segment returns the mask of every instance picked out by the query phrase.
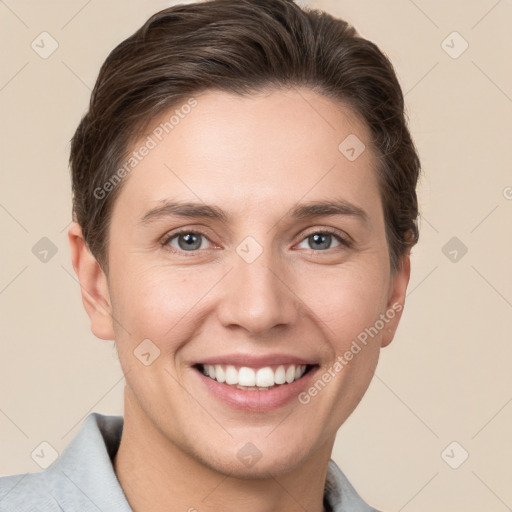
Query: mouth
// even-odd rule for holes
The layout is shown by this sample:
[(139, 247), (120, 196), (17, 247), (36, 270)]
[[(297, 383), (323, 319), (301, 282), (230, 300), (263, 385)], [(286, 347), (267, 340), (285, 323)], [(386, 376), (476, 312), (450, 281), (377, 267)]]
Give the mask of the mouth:
[(294, 402), (298, 404), (297, 398), (313, 381), (320, 368), (320, 364), (316, 360), (306, 359), (290, 354), (265, 354), (233, 353), (204, 358), (198, 361), (193, 362), (190, 366), (199, 381), (199, 389), (207, 393), (208, 399), (227, 407), (241, 411), (262, 413), (276, 411), (285, 406), (292, 406)]
[(240, 366), (229, 364), (206, 364), (200, 363), (193, 366), (203, 375), (221, 384), (243, 391), (269, 391), (288, 386), (302, 379), (312, 371), (317, 365), (307, 364), (289, 364), (269, 365), (260, 367)]

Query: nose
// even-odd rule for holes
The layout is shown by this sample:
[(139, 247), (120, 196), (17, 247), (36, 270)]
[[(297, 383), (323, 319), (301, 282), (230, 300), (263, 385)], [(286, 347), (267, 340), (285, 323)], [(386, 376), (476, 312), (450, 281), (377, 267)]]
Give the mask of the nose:
[(230, 328), (237, 326), (252, 334), (262, 335), (270, 332), (274, 328), (281, 325), (281, 329), (296, 322), (300, 312), (300, 300), (293, 292), (293, 286), (292, 279), (280, 261), (272, 257), (271, 250), (266, 248), (256, 260), (250, 263), (235, 253), (233, 258), (234, 266), (223, 283), (223, 292), (218, 305), (218, 317), (224, 326)]

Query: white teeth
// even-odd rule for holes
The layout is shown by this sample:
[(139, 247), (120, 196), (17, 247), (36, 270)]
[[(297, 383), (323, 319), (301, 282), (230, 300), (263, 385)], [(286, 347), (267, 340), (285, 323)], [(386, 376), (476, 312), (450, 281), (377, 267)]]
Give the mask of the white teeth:
[(246, 386), (248, 387), (255, 386), (256, 382), (256, 378), (255, 371), (251, 368), (245, 367), (241, 367), (238, 373), (238, 384), (242, 386)]
[(286, 372), (284, 366), (280, 365), (276, 370), (274, 379), (276, 384), (284, 384), (286, 381)]
[(215, 378), (218, 382), (222, 383), (225, 382), (226, 378), (225, 372), (221, 365), (215, 365), (215, 373), (216, 377)]
[(226, 378), (225, 382), (230, 385), (234, 385), (238, 384), (238, 372), (234, 366), (228, 365), (226, 368), (226, 374), (225, 376)]
[(261, 387), (269, 387), (275, 385), (275, 379), (273, 370), (269, 367), (265, 367), (258, 370), (256, 374), (256, 386)]
[(237, 369), (234, 365), (225, 365), (215, 364), (217, 365), (203, 365), (203, 373), (213, 379), (221, 383), (225, 383), (246, 390), (262, 390), (271, 388), (275, 386), (293, 382), (301, 378), (304, 374), (306, 370), (306, 365), (291, 365), (286, 368), (284, 365), (280, 365), (275, 371), (270, 367), (266, 367), (255, 369), (248, 367), (241, 367)]

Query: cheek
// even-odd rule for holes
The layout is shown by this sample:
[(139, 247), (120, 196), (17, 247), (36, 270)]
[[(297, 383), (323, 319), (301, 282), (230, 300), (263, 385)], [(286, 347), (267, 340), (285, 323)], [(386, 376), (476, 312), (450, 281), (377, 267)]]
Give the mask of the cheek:
[(304, 302), (320, 323), (325, 325), (325, 333), (337, 353), (341, 351), (369, 327), (373, 326), (385, 309), (387, 302), (387, 287), (388, 283), (386, 273), (374, 265), (357, 266), (348, 265), (311, 275), (300, 284), (300, 296), (305, 298)]
[(181, 333), (190, 324), (194, 307), (208, 291), (211, 287), (210, 280), (206, 277), (199, 279), (189, 273), (179, 271), (175, 269), (155, 268), (146, 268), (136, 271), (116, 275), (114, 287), (115, 292), (112, 297), (114, 315), (125, 329), (119, 329), (117, 341), (130, 339), (132, 344), (147, 337), (156, 342), (159, 346), (177, 337), (172, 333)]

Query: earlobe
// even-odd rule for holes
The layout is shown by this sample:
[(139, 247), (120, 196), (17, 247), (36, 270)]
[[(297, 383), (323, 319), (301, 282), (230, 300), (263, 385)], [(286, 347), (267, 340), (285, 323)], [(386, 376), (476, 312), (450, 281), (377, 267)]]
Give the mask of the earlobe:
[(85, 242), (80, 225), (74, 221), (68, 231), (68, 236), (70, 247), (73, 267), (80, 283), (81, 294), (83, 303), (90, 320), (91, 330), (95, 336), (101, 339), (108, 340), (114, 340), (114, 334), (112, 316), (112, 310), (108, 286), (107, 278), (105, 274), (95, 258), (90, 251)]
[(401, 256), (398, 268), (392, 277), (388, 302), (386, 312), (386, 318), (388, 318), (388, 324), (382, 335), (381, 348), (388, 346), (393, 339), (396, 331), (404, 308), (406, 292), (410, 277), (410, 250), (409, 250)]

